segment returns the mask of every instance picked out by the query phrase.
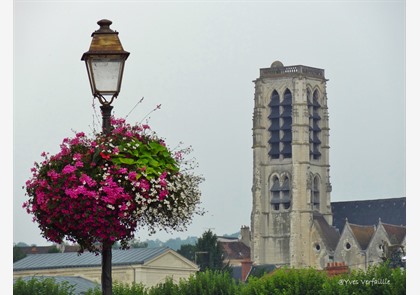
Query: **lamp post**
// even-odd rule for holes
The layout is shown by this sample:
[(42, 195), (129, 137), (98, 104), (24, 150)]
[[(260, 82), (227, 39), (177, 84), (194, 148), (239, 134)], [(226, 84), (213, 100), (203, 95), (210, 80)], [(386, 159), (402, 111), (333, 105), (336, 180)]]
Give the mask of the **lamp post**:
[(130, 53), (124, 50), (119, 39), (117, 32), (110, 29), (111, 21), (106, 19), (102, 19), (96, 23), (101, 27), (92, 34), (92, 41), (89, 50), (83, 54), (81, 59), (85, 61), (92, 93), (100, 101), (103, 120), (102, 126), (104, 134), (108, 134), (110, 130), (110, 119), (112, 108), (111, 104), (118, 95), (120, 91), (125, 61), (128, 57)]
[[(101, 104), (102, 122), (102, 132), (107, 136), (110, 132), (111, 124), (110, 120), (112, 108), (111, 104), (118, 95), (120, 91), (125, 61), (129, 57), (129, 52), (124, 51), (118, 36), (118, 32), (110, 30), (111, 20), (103, 19), (96, 23), (101, 27), (91, 34), (92, 39), (89, 51), (85, 52), (81, 59), (85, 61), (91, 88), (93, 96), (99, 100)], [(112, 243), (103, 242), (102, 247), (102, 271), (101, 275), (102, 295), (112, 295)]]

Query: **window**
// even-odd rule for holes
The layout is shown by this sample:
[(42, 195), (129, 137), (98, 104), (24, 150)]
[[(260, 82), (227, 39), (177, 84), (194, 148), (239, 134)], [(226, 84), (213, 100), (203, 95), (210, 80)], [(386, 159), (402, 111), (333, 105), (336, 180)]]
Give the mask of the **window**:
[(270, 134), (269, 145), (270, 146), (269, 155), (272, 159), (279, 159), (280, 155), (279, 142), (280, 144), (280, 98), (278, 93), (274, 90), (271, 96), (270, 103), (269, 102), (270, 114), (268, 118), (270, 122), (270, 126), (268, 130)]
[(320, 207), (320, 192), (319, 185), (320, 181), (318, 176), (315, 176), (313, 179), (311, 190), (311, 200), (313, 207), (313, 209), (319, 211)]
[(292, 141), (292, 95), (289, 89), (286, 89), (283, 96), (283, 99), (280, 104), (280, 156), (284, 159), (292, 157), (292, 145), (291, 147)]
[(291, 198), (290, 193), (291, 195), (290, 186), (289, 176), (284, 176), (280, 188), (280, 196), (282, 207), (286, 210), (290, 208), (291, 202)]
[(271, 195), (271, 203), (273, 210), (278, 211), (282, 209), (286, 210), (290, 208), (291, 201), (290, 194), (290, 183), (289, 178), (287, 175), (283, 175), (280, 182), (280, 180), (278, 176), (273, 176), (272, 178), (270, 191)]
[(319, 94), (317, 89), (313, 94), (312, 100), (311, 101), (309, 88), (307, 91), (308, 101), (309, 118), (310, 132), (310, 158), (317, 161), (321, 156), (320, 148), (321, 142), (320, 138), (321, 134), (320, 121), (321, 123), (321, 115), (320, 117), (321, 106), (319, 103)]

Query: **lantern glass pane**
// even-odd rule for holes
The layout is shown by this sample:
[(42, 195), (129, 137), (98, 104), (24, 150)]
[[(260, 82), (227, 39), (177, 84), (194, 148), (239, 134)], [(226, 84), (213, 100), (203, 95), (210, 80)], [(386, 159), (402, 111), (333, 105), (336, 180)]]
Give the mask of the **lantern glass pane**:
[(113, 94), (119, 91), (123, 62), (125, 61), (120, 58), (105, 57), (101, 58), (93, 58), (91, 62), (92, 71), (95, 88), (97, 93), (106, 94)]

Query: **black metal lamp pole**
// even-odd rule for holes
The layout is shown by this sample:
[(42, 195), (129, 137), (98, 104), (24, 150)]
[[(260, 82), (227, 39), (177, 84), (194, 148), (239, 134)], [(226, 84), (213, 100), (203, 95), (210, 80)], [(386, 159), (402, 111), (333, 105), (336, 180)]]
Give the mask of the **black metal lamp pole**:
[[(129, 57), (129, 52), (124, 51), (118, 36), (118, 32), (114, 31), (110, 29), (111, 21), (104, 19), (97, 22), (100, 28), (92, 34), (92, 41), (89, 50), (83, 54), (82, 59), (85, 61), (91, 87), (93, 96), (99, 99), (101, 104), (102, 120), (102, 131), (107, 137), (111, 132), (111, 112), (114, 107), (110, 105), (118, 95), (120, 91), (125, 61)], [(112, 246), (113, 242), (105, 240), (102, 244), (102, 271), (101, 275), (102, 295), (112, 295)]]
[(109, 105), (101, 105), (100, 107), (102, 114), (102, 130), (104, 134), (109, 135), (111, 131), (111, 112), (113, 108), (113, 106)]

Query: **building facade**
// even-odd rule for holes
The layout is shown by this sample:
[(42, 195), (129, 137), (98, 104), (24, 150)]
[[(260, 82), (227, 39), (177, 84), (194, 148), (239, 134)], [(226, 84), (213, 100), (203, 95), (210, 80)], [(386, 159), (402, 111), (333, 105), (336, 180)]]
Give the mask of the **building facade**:
[(255, 89), (253, 123), (253, 204), (251, 216), (251, 257), (256, 264), (272, 263), (300, 267), (312, 265), (312, 252), (308, 249), (316, 248), (311, 238), (314, 225), (314, 213), (320, 214), (331, 226), (332, 218), (330, 202), (331, 185), (329, 179), (329, 132), (326, 84), (327, 80), (324, 75), (324, 70), (300, 65), (296, 66), (284, 66), (280, 61), (274, 61), (270, 68), (260, 69), (260, 77), (255, 80)]
[[(164, 282), (169, 276), (176, 284), (182, 279), (187, 279), (200, 270), (197, 265), (171, 249), (166, 247), (160, 247), (156, 248), (136, 248), (125, 250), (112, 250), (112, 273), (113, 281), (117, 282), (130, 284), (135, 283), (141, 283), (146, 287), (151, 287)], [(71, 252), (65, 253), (39, 254), (29, 255), (13, 264), (13, 279), (36, 276), (66, 277), (64, 276), (79, 277), (99, 284), (101, 280), (102, 267), (101, 266), (101, 256), (98, 256), (93, 253), (84, 253), (80, 255)]]
[(401, 198), (342, 202), (331, 203), (331, 192), (329, 154), (329, 122), (328, 103), (324, 70), (301, 65), (285, 66), (280, 61), (274, 61), (270, 68), (260, 68), (260, 76), (254, 81), (255, 85), (253, 120), (253, 170), (251, 228), (251, 259), (255, 265), (273, 264), (280, 267), (285, 265), (298, 268), (311, 267), (323, 269), (341, 262), (351, 268), (365, 268), (382, 261), (388, 249), (397, 248), (406, 253), (405, 230), (405, 198)]

